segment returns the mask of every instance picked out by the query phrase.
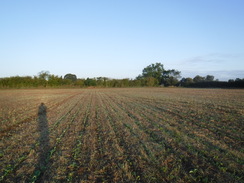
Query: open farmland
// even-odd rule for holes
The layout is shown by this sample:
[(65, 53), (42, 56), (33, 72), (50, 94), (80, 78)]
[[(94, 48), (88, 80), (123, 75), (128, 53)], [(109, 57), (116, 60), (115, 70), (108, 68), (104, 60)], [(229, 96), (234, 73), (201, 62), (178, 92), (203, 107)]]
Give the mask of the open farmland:
[[(127, 88), (123, 89), (78, 89), (22, 90), (0, 90), (0, 182), (41, 182), (45, 180), (49, 182), (243, 182), (244, 156), (243, 130), (244, 124), (244, 90), (204, 89), (157, 88)], [(47, 113), (40, 111), (40, 103), (44, 103), (47, 108)]]

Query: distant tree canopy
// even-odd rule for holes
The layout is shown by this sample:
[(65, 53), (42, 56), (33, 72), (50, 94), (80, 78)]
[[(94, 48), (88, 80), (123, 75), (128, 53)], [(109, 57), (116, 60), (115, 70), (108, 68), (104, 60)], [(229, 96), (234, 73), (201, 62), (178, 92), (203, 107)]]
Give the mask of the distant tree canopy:
[(38, 77), (41, 79), (46, 80), (48, 80), (48, 78), (50, 74), (50, 72), (48, 71), (42, 71), (38, 73)]
[(156, 79), (158, 83), (156, 84), (160, 84), (162, 79), (163, 74), (165, 70), (164, 69), (163, 64), (159, 63), (154, 63), (156, 64), (152, 64), (143, 69), (142, 73), (142, 77), (145, 78), (154, 78)]
[(205, 79), (207, 81), (214, 81), (214, 76), (210, 75), (207, 75)]
[(41, 71), (35, 77), (27, 76), (21, 77), (19, 76), (0, 78), (0, 88), (61, 88), (94, 87), (141, 87), (170, 86), (195, 87), (201, 87), (203, 88), (210, 87), (231, 88), (229, 87), (238, 88), (244, 88), (244, 79), (236, 78), (235, 80), (231, 79), (227, 82), (215, 80), (213, 75), (208, 75), (205, 77), (197, 75), (193, 78), (183, 78), (179, 80), (181, 78), (180, 71), (174, 70), (176, 69), (165, 70), (162, 63), (156, 63), (148, 66), (144, 68), (139, 76), (134, 79), (130, 79), (126, 78), (122, 79), (113, 79), (105, 77), (90, 78), (84, 79), (77, 78), (76, 74), (67, 73), (64, 77), (51, 74), (49, 71)]
[(97, 84), (96, 80), (94, 79), (87, 78), (84, 83), (86, 86), (96, 86)]
[(165, 70), (163, 64), (159, 63), (155, 63), (148, 66), (143, 69), (142, 74), (137, 77), (137, 79), (145, 80), (146, 81), (150, 80), (150, 82), (145, 82), (146, 84), (146, 86), (154, 86), (161, 85), (170, 86), (174, 86), (178, 84), (179, 82), (178, 78), (179, 79), (181, 78), (180, 73), (181, 72), (174, 69), (170, 70)]
[(64, 76), (64, 79), (66, 79), (70, 80), (74, 82), (77, 80), (77, 76), (74, 74), (69, 74), (71, 73), (67, 74)]
[(164, 85), (167, 86), (174, 86), (178, 85), (179, 81), (180, 77), (181, 79), (180, 71), (178, 71), (173, 69), (171, 70), (164, 71), (163, 75), (163, 79), (162, 80)]
[(205, 81), (205, 77), (202, 77), (198, 75), (194, 77), (193, 80), (195, 83), (201, 82)]
[(230, 79), (227, 83), (226, 81), (222, 81), (214, 80), (214, 76), (210, 75), (205, 76), (207, 77), (203, 77), (198, 75), (193, 78), (194, 79), (190, 78), (182, 78), (180, 82), (180, 86), (189, 87), (207, 88), (217, 88), (215, 87), (222, 88), (244, 88), (244, 79), (241, 79), (237, 78), (236, 80)]

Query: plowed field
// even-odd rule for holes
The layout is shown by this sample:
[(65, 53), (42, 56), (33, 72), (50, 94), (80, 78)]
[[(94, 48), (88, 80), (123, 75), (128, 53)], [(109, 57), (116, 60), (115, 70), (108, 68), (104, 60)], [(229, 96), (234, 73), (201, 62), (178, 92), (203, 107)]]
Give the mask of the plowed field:
[(244, 90), (202, 89), (158, 88), (130, 88), (126, 89), (79, 89), (21, 90), (0, 90), (0, 182), (132, 182), (243, 182), (244, 156)]

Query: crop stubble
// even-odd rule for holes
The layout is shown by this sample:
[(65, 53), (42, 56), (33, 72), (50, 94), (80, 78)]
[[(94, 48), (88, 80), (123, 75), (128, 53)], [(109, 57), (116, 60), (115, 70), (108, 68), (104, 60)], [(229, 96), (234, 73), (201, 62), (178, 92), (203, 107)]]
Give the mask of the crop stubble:
[[(0, 138), (0, 182), (41, 182), (45, 180), (51, 182), (195, 182), (243, 182), (242, 172), (244, 160), (243, 138), (244, 106), (244, 90), (197, 89), (163, 88), (125, 88), (123, 89), (64, 89), (42, 90), (0, 90), (1, 123)], [(41, 131), (38, 127), (38, 107), (43, 102), (47, 107), (48, 132), (44, 138), (48, 140), (48, 145), (42, 144), (41, 137)]]

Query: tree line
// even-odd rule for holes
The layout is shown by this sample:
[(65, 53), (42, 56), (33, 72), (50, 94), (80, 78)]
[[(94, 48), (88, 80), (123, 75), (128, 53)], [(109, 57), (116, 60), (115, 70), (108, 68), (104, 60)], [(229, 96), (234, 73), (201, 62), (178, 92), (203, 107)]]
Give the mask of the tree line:
[(124, 78), (126, 79), (113, 79), (106, 77), (101, 77), (81, 79), (74, 74), (68, 73), (64, 77), (51, 74), (47, 71), (41, 71), (38, 75), (33, 77), (27, 76), (22, 77), (18, 76), (0, 78), (0, 88), (69, 88), (92, 87), (141, 87), (170, 86), (193, 87), (217, 87), (224, 88), (233, 87), (244, 88), (244, 79), (238, 78), (234, 80), (230, 80), (227, 82), (222, 81), (214, 80), (214, 76), (210, 75), (203, 77), (198, 75), (193, 78), (182, 78), (180, 71), (173, 69), (165, 70), (162, 63), (156, 63), (148, 66), (143, 69), (141, 74), (134, 79)]
[[(207, 78), (211, 75), (206, 75), (208, 76), (204, 77), (197, 75), (197, 76), (192, 79), (193, 78), (184, 78), (180, 81), (179, 85), (185, 87), (205, 88), (244, 88), (244, 79), (236, 78), (235, 80), (231, 79), (227, 82), (228, 81), (210, 80)], [(211, 76), (212, 78), (214, 77), (212, 76)], [(201, 78), (200, 80), (198, 79)]]

